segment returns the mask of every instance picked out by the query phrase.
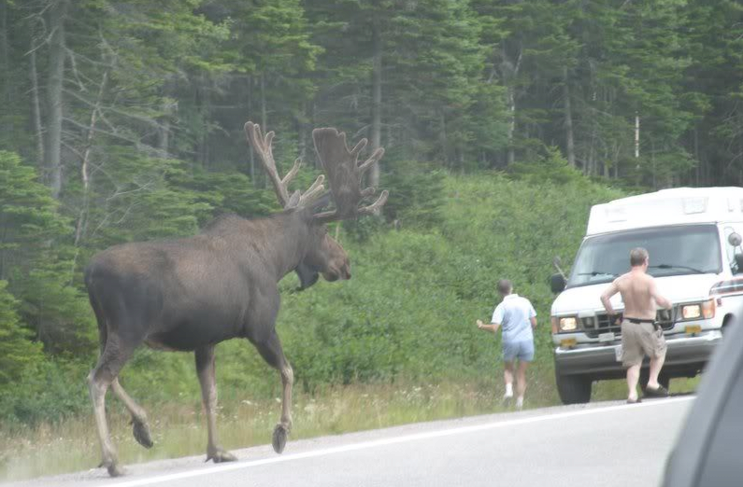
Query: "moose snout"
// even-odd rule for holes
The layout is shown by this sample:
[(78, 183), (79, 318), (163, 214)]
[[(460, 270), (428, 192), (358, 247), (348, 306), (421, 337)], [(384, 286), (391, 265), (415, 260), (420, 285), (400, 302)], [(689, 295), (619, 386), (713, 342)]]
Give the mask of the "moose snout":
[(324, 277), (326, 281), (333, 282), (339, 280), (349, 280), (351, 277), (350, 265), (346, 263), (339, 266), (332, 266), (327, 272), (323, 273), (323, 277)]

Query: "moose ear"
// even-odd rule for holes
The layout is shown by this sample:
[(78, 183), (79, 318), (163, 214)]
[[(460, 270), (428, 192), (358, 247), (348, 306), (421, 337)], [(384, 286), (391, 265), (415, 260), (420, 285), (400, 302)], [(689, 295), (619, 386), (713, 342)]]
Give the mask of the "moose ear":
[(319, 277), (319, 273), (311, 269), (307, 266), (301, 262), (295, 269), (300, 281), (300, 286), (296, 291), (301, 291), (306, 289), (312, 286), (318, 281)]
[(286, 203), (286, 208), (295, 208), (299, 205), (301, 196), (300, 190), (296, 190), (291, 196), (287, 204)]
[(320, 212), (330, 204), (332, 200), (332, 195), (328, 192), (310, 204), (311, 213), (316, 214)]

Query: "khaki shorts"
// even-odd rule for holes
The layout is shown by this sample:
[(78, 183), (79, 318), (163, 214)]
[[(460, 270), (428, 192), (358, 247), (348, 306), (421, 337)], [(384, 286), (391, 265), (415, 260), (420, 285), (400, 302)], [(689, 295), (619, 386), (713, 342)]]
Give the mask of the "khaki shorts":
[(624, 320), (621, 325), (622, 339), (622, 360), (623, 366), (627, 368), (632, 366), (641, 364), (645, 355), (649, 356), (651, 359), (664, 357), (666, 353), (666, 344), (662, 329), (656, 330), (652, 324), (648, 323), (643, 323), (637, 324)]

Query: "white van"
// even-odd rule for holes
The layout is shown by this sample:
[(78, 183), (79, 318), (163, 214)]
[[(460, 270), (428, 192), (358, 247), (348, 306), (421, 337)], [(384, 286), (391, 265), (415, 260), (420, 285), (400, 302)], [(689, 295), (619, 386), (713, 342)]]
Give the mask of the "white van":
[[(645, 247), (650, 255), (649, 273), (655, 277), (660, 293), (673, 303), (673, 310), (658, 310), (657, 321), (664, 330), (668, 350), (660, 381), (667, 387), (672, 377), (694, 377), (702, 370), (715, 346), (721, 341), (725, 329), (743, 303), (743, 251), (741, 245), (743, 230), (743, 188), (722, 188), (678, 188), (625, 198), (592, 207), (585, 237), (579, 249), (568, 278), (562, 273), (552, 276), (552, 291), (559, 294), (551, 307), (551, 318), (556, 380), (560, 397), (564, 404), (589, 402), (593, 381), (625, 377), (625, 371), (618, 360), (621, 332), (619, 324), (610, 321), (600, 301), (601, 294), (614, 279), (629, 270), (629, 253), (632, 248)], [(623, 304), (618, 294), (611, 300), (616, 311), (621, 312)], [(647, 380), (647, 360), (643, 367), (642, 386)]]

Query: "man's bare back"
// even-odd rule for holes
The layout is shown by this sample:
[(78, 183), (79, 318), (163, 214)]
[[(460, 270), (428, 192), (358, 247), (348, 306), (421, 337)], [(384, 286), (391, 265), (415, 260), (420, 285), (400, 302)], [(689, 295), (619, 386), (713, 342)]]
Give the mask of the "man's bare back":
[(624, 303), (624, 317), (642, 320), (654, 320), (656, 315), (656, 303), (662, 308), (671, 308), (671, 302), (661, 296), (655, 283), (655, 279), (646, 273), (647, 263), (643, 266), (633, 267), (631, 271), (616, 278), (601, 297), (601, 301), (608, 312), (614, 315), (614, 310), (608, 300), (617, 293), (621, 293)]
[(633, 269), (633, 270), (621, 276), (614, 281), (608, 292), (612, 295), (619, 291), (624, 303), (624, 316), (627, 318), (633, 318), (645, 320), (654, 320), (656, 316), (656, 302), (660, 307), (668, 308), (672, 305), (658, 293), (656, 284), (652, 276), (648, 275), (642, 269)]

